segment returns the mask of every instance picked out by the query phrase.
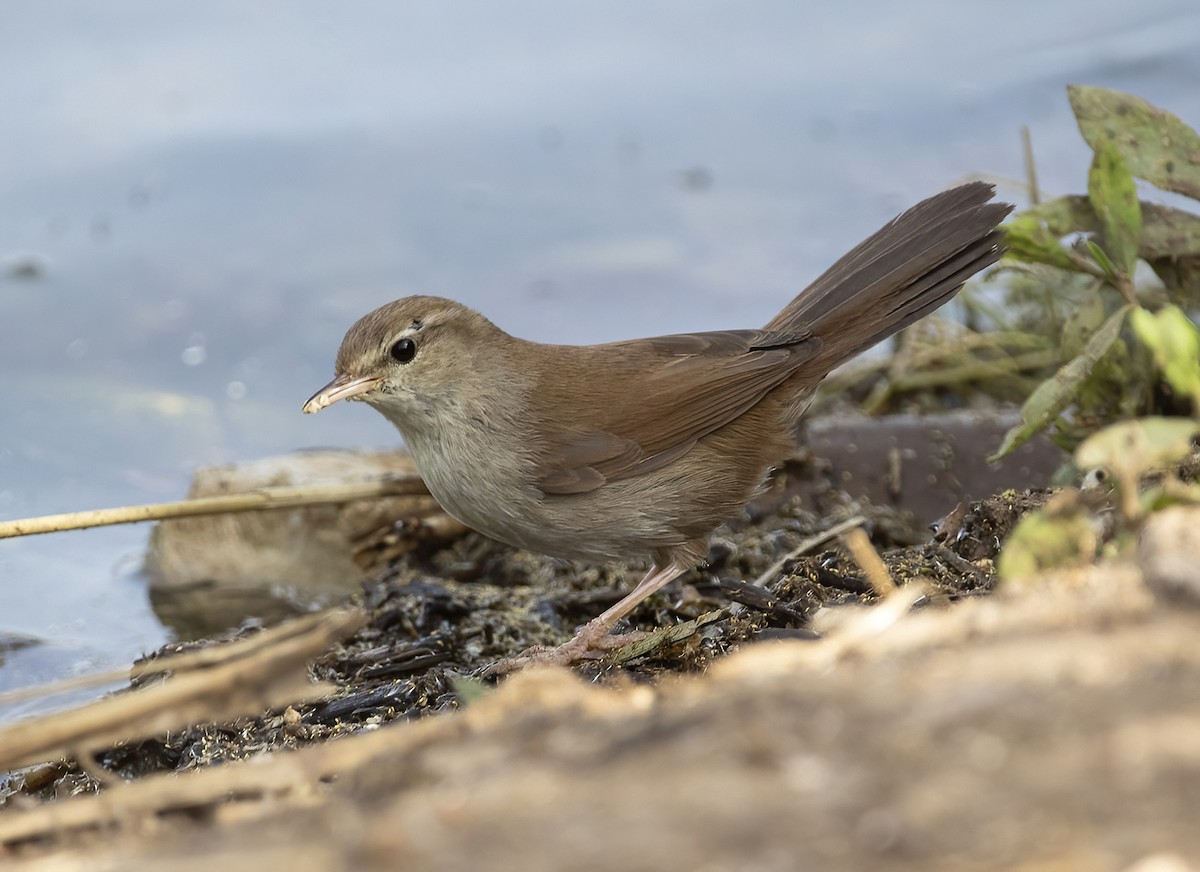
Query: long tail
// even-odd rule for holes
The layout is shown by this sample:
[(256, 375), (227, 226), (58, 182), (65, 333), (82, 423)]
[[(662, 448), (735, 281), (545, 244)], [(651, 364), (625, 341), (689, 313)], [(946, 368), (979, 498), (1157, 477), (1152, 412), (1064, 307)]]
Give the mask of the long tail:
[(1006, 203), (989, 203), (995, 191), (991, 184), (975, 181), (938, 194), (912, 207), (851, 250), (794, 299), (763, 328), (769, 331), (807, 331), (821, 340), (822, 347), (812, 365), (823, 373), (921, 318), (948, 302), (970, 276), (996, 262), (1004, 251), (1002, 232), (996, 228), (1013, 207)]

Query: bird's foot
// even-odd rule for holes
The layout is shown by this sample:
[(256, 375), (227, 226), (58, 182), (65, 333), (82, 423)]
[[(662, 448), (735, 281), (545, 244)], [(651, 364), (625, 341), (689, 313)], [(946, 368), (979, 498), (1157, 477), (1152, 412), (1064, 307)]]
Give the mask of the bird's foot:
[(495, 676), (520, 670), (535, 665), (551, 665), (568, 666), (579, 662), (599, 660), (614, 650), (644, 638), (647, 634), (641, 631), (617, 634), (610, 633), (610, 625), (597, 619), (587, 623), (571, 640), (556, 647), (534, 646), (517, 655), (503, 659), (489, 666), (481, 674), (485, 676)]

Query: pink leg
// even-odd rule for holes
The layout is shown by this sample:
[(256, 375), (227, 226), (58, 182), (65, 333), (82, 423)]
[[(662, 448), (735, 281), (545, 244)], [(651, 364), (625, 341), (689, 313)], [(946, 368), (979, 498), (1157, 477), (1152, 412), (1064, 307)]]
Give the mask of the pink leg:
[(555, 648), (535, 647), (517, 656), (500, 661), (486, 671), (490, 674), (509, 672), (537, 663), (567, 665), (581, 660), (598, 659), (608, 652), (641, 637), (641, 632), (613, 636), (609, 633), (616, 623), (635, 609), (640, 603), (686, 571), (686, 567), (673, 563), (661, 568), (653, 567), (631, 592), (599, 616), (588, 623), (569, 641)]
[(662, 568), (652, 567), (649, 571), (631, 592), (587, 625), (585, 628), (594, 626), (603, 628), (604, 633), (608, 633), (612, 626), (631, 612), (644, 600), (655, 593), (672, 580), (683, 574), (687, 569), (673, 563)]

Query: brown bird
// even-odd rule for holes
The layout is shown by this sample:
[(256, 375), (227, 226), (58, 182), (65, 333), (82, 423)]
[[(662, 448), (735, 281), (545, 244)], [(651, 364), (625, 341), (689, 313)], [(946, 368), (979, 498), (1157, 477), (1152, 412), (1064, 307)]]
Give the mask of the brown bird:
[(995, 191), (986, 183), (969, 183), (931, 197), (905, 212), (846, 254), (762, 328), (685, 334), (585, 346), (541, 344), (513, 337), (473, 310), (447, 299), (417, 295), (392, 302), (364, 316), (348, 330), (337, 355), (334, 379), (303, 405), (311, 414), (341, 399), (369, 402), (398, 428), (432, 494), (450, 515), (486, 535), (521, 548), (557, 557), (620, 561), (649, 556), (653, 567), (631, 593), (558, 648), (533, 650), (509, 663), (568, 662), (598, 655), (626, 638), (609, 635), (614, 625), (647, 597), (698, 562), (706, 551), (705, 536), (747, 502), (791, 447), (795, 429), (822, 379), (836, 366), (940, 307), (976, 272), (996, 262), (1004, 249), (999, 224), (1013, 207), (990, 201)]

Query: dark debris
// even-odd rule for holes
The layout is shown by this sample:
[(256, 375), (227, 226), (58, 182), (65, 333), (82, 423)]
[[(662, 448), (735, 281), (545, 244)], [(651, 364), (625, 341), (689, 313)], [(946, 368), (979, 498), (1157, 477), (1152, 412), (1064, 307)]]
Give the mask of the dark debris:
[[(372, 615), (366, 628), (312, 666), (314, 677), (341, 688), (335, 696), (320, 702), (225, 725), (205, 725), (97, 754), (96, 764), (121, 778), (135, 778), (148, 772), (209, 766), (271, 750), (290, 748), (393, 721), (456, 709), (463, 704), (455, 683), (499, 659), (533, 646), (565, 642), (575, 627), (599, 613), (632, 585), (642, 567), (577, 566), (513, 550), (470, 534), (433, 554), (407, 555), (365, 586), (359, 601)], [(763, 498), (713, 535), (706, 566), (696, 569), (644, 604), (631, 617), (632, 628), (653, 631), (723, 608), (729, 615), (694, 637), (657, 650), (622, 667), (579, 667), (600, 682), (618, 675), (646, 682), (666, 673), (694, 672), (740, 645), (764, 640), (815, 638), (810, 619), (819, 608), (864, 603), (875, 596), (862, 571), (835, 542), (786, 563), (781, 573), (758, 584), (760, 574), (806, 539), (857, 513), (867, 517), (867, 531), (894, 579), (901, 584), (921, 577), (949, 600), (991, 589), (996, 548), (1021, 515), (1045, 501), (1045, 492), (1006, 493), (964, 508), (936, 542), (927, 529), (897, 511), (857, 504), (835, 491), (825, 493), (815, 512), (790, 493), (786, 472)], [(37, 795), (54, 796), (53, 782)]]

